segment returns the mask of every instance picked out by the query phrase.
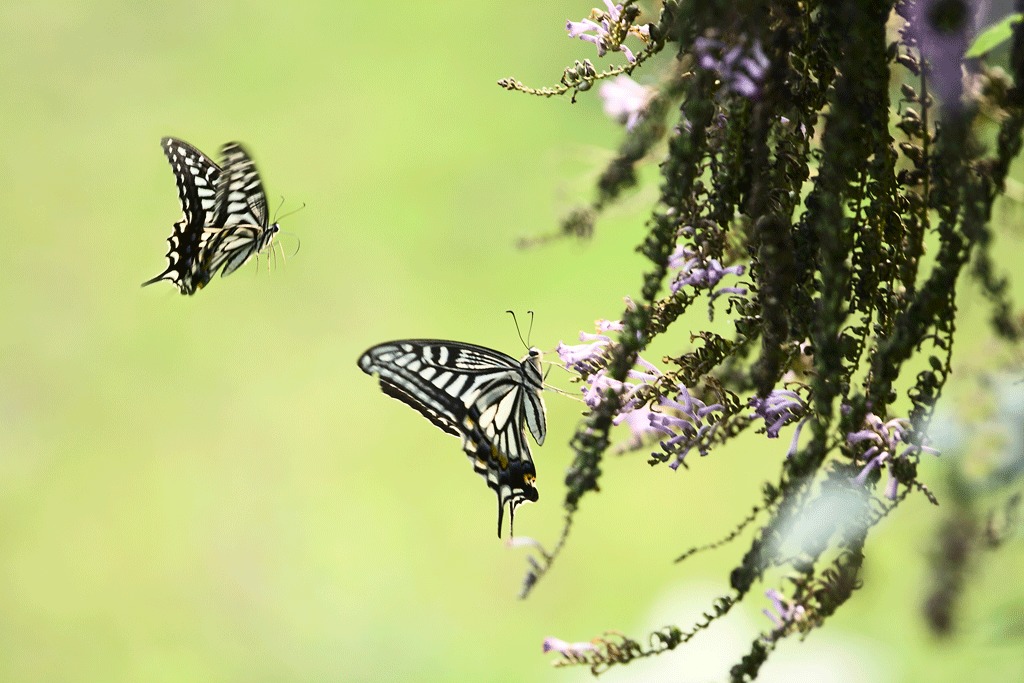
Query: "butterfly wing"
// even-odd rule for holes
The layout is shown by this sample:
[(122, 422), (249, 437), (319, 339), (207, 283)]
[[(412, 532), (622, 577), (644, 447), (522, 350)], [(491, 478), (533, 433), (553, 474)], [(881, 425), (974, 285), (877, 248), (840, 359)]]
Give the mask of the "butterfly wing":
[(278, 229), (276, 224), (268, 226), (267, 200), (259, 174), (252, 159), (239, 142), (229, 142), (222, 147), (221, 156), (223, 170), (223, 180), (217, 185), (215, 225), (217, 229), (211, 237), (205, 251), (204, 262), (210, 273), (215, 273), (222, 268), (221, 276), (229, 275), (269, 245)]
[(362, 370), (377, 377), (384, 392), (412, 406), (445, 432), (462, 437), (463, 449), (477, 471), (498, 496), (498, 534), (500, 538), (504, 509), (508, 503), (511, 519), (516, 506), (525, 501), (537, 501), (538, 492), (534, 485), (536, 473), (524, 431), (524, 423), (542, 442), (545, 433), (539, 362), (519, 362), (503, 353), (475, 345), (441, 340), (402, 340), (378, 345), (368, 350), (358, 361)]
[(250, 225), (261, 228), (267, 228), (267, 201), (259, 174), (251, 157), (239, 142), (229, 142), (221, 147), (221, 161), (224, 172), (224, 182), (217, 186), (217, 218), (214, 224), (220, 227), (229, 227), (240, 224)]
[(165, 137), (160, 142), (175, 175), (182, 212), (182, 219), (174, 224), (167, 253), (168, 265), (164, 272), (142, 284), (146, 286), (162, 280), (169, 280), (181, 289), (182, 294), (191, 295), (209, 281), (210, 276), (199, 257), (208, 234), (204, 228), (212, 221), (221, 169), (203, 153), (188, 143), (172, 137)]

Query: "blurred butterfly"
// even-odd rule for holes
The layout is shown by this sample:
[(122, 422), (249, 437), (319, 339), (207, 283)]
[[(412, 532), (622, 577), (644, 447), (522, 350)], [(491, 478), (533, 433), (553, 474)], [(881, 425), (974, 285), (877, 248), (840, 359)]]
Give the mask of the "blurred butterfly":
[(256, 254), (268, 247), (279, 228), (277, 223), (268, 225), (266, 198), (259, 175), (251, 158), (239, 143), (231, 142), (222, 146), (220, 167), (191, 144), (168, 136), (161, 141), (176, 178), (183, 215), (169, 236), (168, 265), (164, 272), (143, 284), (145, 286), (166, 279), (178, 286), (182, 294), (191, 295), (206, 285), (217, 271), (222, 269), (222, 276), (235, 271)]
[(463, 450), (498, 498), (498, 534), (500, 538), (505, 505), (509, 506), (511, 534), (515, 508), (524, 501), (536, 502), (539, 495), (535, 487), (536, 473), (525, 434), (526, 427), (540, 446), (546, 437), (545, 407), (541, 394), (543, 386), (540, 351), (533, 347), (519, 362), (505, 354), (488, 348), (460, 342), (437, 340), (398, 340), (371, 347), (358, 360), (363, 372), (376, 376), (384, 393), (412, 406), (443, 431), (461, 437)]

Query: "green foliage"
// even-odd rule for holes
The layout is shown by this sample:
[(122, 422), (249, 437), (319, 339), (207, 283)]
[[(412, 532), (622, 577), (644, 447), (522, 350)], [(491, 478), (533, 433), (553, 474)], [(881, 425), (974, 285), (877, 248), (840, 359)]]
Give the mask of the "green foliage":
[(1013, 13), (988, 27), (978, 34), (965, 54), (964, 58), (979, 58), (1007, 42), (1012, 38), (1014, 26), (1024, 20), (1024, 16), (1020, 13)]

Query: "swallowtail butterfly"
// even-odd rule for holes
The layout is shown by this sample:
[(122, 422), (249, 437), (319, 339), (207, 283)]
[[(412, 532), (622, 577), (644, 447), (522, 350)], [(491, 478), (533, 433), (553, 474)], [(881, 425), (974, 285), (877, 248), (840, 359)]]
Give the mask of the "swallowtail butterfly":
[(183, 217), (174, 225), (171, 236), (167, 240), (170, 246), (167, 253), (168, 265), (164, 272), (142, 284), (146, 286), (162, 280), (169, 280), (178, 287), (183, 295), (191, 295), (210, 281), (211, 275), (203, 265), (200, 256), (208, 235), (204, 229), (212, 224), (216, 200), (218, 181), (221, 175), (220, 167), (200, 151), (188, 143), (171, 137), (161, 139), (161, 144), (175, 175)]
[(543, 383), (540, 351), (532, 347), (520, 361), (495, 350), (461, 342), (437, 340), (399, 340), (373, 346), (360, 357), (359, 366), (364, 372), (376, 376), (384, 393), (412, 406), (443, 431), (461, 437), (463, 450), (498, 498), (498, 536), (501, 536), (503, 515), (506, 503), (509, 507), (511, 533), (515, 507), (526, 501), (536, 502), (539, 496), (535, 486), (536, 472), (524, 431), (527, 427), (538, 444), (542, 446), (546, 433), (545, 407), (541, 394)]
[(183, 215), (169, 238), (168, 267), (163, 273), (146, 282), (143, 286), (166, 279), (178, 286), (182, 294), (191, 295), (206, 285), (217, 271), (223, 268), (222, 276), (230, 274), (270, 244), (279, 227), (276, 223), (268, 226), (266, 197), (257, 171), (250, 157), (239, 143), (226, 143), (221, 150), (221, 167), (189, 143), (169, 137), (162, 140), (162, 145), (175, 173)]

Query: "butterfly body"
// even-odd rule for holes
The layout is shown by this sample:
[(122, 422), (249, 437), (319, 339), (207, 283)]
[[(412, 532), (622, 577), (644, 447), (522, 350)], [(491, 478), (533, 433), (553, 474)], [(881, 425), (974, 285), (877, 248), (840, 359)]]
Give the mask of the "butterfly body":
[(167, 137), (160, 141), (175, 174), (183, 215), (169, 238), (168, 265), (164, 272), (143, 284), (147, 285), (164, 279), (172, 281), (184, 295), (191, 295), (206, 285), (218, 270), (225, 276), (235, 271), (256, 254), (269, 247), (279, 228), (278, 223), (268, 224), (267, 201), (260, 177), (250, 156), (238, 142), (230, 142), (221, 147), (221, 165), (216, 164), (195, 147), (179, 139)]
[(410, 405), (443, 431), (461, 438), (464, 452), (498, 498), (498, 533), (500, 537), (504, 510), (508, 503), (511, 520), (516, 506), (527, 501), (534, 502), (540, 497), (535, 486), (536, 474), (525, 432), (527, 428), (540, 446), (546, 435), (545, 409), (541, 393), (543, 386), (540, 352), (534, 348), (519, 361), (505, 354), (488, 348), (461, 342), (425, 339), (411, 339), (388, 342), (372, 347), (359, 358), (359, 366), (364, 372), (376, 376), (384, 393)]

